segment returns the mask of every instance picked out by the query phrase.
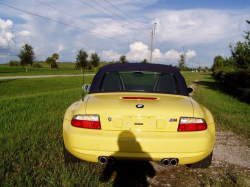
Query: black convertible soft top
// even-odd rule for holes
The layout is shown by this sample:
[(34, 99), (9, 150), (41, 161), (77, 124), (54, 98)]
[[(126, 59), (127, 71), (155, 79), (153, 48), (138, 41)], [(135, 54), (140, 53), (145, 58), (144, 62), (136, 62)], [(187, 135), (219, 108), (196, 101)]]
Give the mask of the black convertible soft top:
[(103, 77), (105, 76), (107, 72), (122, 71), (145, 71), (152, 72), (169, 73), (174, 75), (178, 83), (179, 88), (179, 92), (174, 94), (179, 95), (189, 96), (189, 95), (186, 83), (183, 77), (179, 71), (175, 68), (171, 66), (167, 65), (158, 64), (138, 63), (118, 63), (116, 64), (111, 64), (103, 66), (97, 73), (94, 78), (90, 89), (89, 94), (98, 93), (104, 93), (100, 89)]

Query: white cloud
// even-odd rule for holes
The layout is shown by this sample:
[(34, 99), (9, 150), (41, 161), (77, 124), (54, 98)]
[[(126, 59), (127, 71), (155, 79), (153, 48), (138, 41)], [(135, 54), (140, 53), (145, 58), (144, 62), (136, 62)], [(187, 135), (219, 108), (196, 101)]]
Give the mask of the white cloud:
[(59, 52), (64, 50), (65, 48), (63, 44), (60, 44), (58, 47), (57, 53), (58, 52), (59, 54)]
[(23, 37), (30, 36), (31, 35), (30, 31), (25, 30), (20, 32), (17, 34)]
[(118, 61), (121, 55), (121, 54), (118, 53), (112, 50), (108, 50), (110, 51), (103, 51), (101, 54), (102, 60), (107, 61)]
[(181, 53), (182, 52), (179, 52), (173, 49), (171, 49), (171, 50), (166, 52), (164, 55), (164, 56), (166, 59), (172, 61), (170, 62), (174, 61), (178, 61), (177, 60), (179, 57)]
[(142, 61), (144, 59), (148, 59), (149, 57), (150, 52), (147, 45), (142, 43), (143, 42), (136, 42), (130, 45), (130, 50), (126, 55), (128, 60), (131, 61)]
[(0, 48), (6, 48), (10, 47), (15, 46), (15, 44), (14, 40), (15, 36), (12, 32), (11, 30), (13, 26), (13, 22), (10, 20), (5, 21), (0, 18), (0, 30), (1, 28), (0, 33)]
[[(150, 52), (149, 47), (145, 44), (141, 42), (136, 42), (130, 45), (130, 50), (126, 55), (127, 59), (131, 62), (139, 62), (143, 60), (144, 59), (150, 60)], [(178, 60), (180, 55), (182, 52), (183, 51), (179, 52), (173, 49), (170, 50), (165, 53), (163, 53), (159, 50), (161, 49), (155, 49), (153, 52), (153, 57), (152, 61), (155, 62), (156, 59), (158, 61), (156, 62), (167, 64), (173, 63), (177, 63), (177, 59)], [(112, 50), (108, 50), (110, 51), (103, 51), (101, 55), (103, 60), (110, 61), (117, 61), (121, 55), (121, 54)], [(196, 56), (196, 52), (194, 50), (190, 50), (190, 48), (185, 55), (186, 55), (187, 59)]]
[(196, 52), (193, 50), (189, 50), (188, 48), (188, 52), (186, 54), (186, 58), (189, 59), (193, 57), (196, 57)]
[(167, 10), (154, 12), (154, 14), (150, 14), (150, 17), (155, 19), (151, 23), (157, 22), (156, 31), (162, 38), (171, 43), (177, 43), (187, 45), (200, 44), (210, 42), (214, 43), (226, 39), (232, 40), (230, 39), (237, 37), (241, 37), (242, 31), (246, 26), (245, 21), (250, 14), (244, 14), (241, 12), (220, 10), (204, 9), (194, 9), (190, 10)]

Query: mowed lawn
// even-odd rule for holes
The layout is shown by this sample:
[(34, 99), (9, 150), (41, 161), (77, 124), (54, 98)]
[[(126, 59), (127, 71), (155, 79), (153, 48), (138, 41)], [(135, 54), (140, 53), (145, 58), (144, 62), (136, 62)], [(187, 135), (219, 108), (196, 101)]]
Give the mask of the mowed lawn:
[[(9, 76), (22, 76), (41, 75), (57, 75), (76, 74), (82, 74), (81, 70), (76, 70), (65, 68), (53, 69), (48, 68), (50, 67), (44, 68), (38, 68), (28, 67), (28, 72), (26, 72), (26, 69), (20, 66), (16, 67), (14, 67), (7, 65), (0, 65), (0, 77)], [(85, 74), (94, 74), (97, 73), (93, 70), (90, 71), (86, 69)], [(61, 64), (65, 66), (65, 63), (58, 64), (61, 65)]]
[[(1, 110), (0, 125), (0, 186), (112, 186), (112, 181), (103, 181), (103, 171), (105, 166), (93, 163), (86, 163), (65, 165), (62, 150), (63, 137), (62, 136), (62, 125), (64, 113), (69, 105), (82, 98), (82, 77), (57, 77), (53, 78), (22, 79), (6, 80), (0, 80), (0, 106)], [(233, 120), (238, 116), (243, 127), (249, 120), (249, 115), (246, 111), (250, 111), (250, 106), (239, 102), (235, 99), (220, 91), (218, 87), (209, 74), (193, 73), (188, 72), (183, 74), (188, 84), (191, 84), (193, 80), (199, 79), (201, 86), (196, 89), (195, 94), (195, 99), (209, 108), (213, 113), (219, 124), (226, 122), (225, 126), (234, 130), (239, 133), (245, 132), (245, 127), (240, 130), (234, 128), (237, 123)], [(85, 77), (85, 83), (91, 83), (93, 76)], [(210, 83), (215, 85), (217, 89), (206, 86)]]

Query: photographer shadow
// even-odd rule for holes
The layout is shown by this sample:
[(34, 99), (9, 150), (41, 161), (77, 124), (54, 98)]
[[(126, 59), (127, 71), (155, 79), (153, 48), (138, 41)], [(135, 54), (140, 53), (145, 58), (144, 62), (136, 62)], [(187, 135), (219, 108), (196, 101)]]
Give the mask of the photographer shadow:
[[(107, 164), (103, 172), (103, 182), (106, 181), (111, 181), (113, 182), (113, 186), (127, 186), (131, 187), (138, 186), (149, 186), (149, 184), (147, 180), (148, 177), (152, 177), (155, 175), (155, 171), (153, 167), (149, 162), (150, 161), (128, 161), (116, 160), (116, 162), (112, 165)], [(119, 135), (118, 140), (119, 152), (118, 152), (110, 156), (116, 158), (122, 154), (120, 153), (124, 153), (128, 154), (133, 152), (139, 153), (143, 155), (144, 160), (150, 160), (150, 156), (146, 153), (142, 151), (142, 149), (140, 145), (136, 140), (135, 136), (134, 135), (131, 131), (124, 131)]]

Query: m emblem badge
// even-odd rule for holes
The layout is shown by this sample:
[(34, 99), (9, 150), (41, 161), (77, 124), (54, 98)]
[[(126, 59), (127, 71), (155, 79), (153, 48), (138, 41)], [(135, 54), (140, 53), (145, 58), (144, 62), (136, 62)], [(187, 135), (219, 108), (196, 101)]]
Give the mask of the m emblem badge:
[(143, 108), (145, 106), (142, 104), (137, 104), (136, 107), (139, 108)]

